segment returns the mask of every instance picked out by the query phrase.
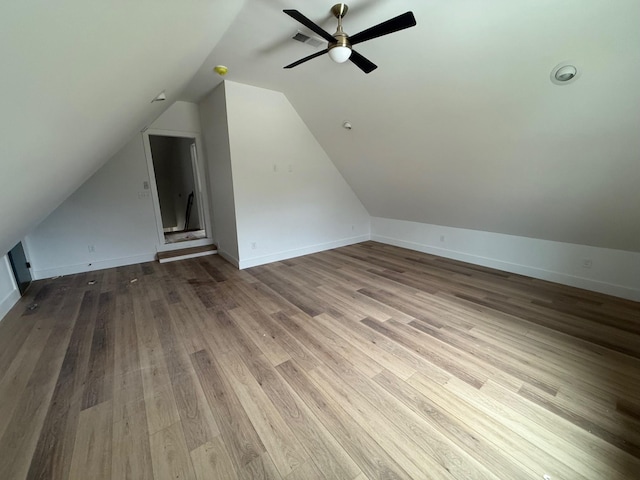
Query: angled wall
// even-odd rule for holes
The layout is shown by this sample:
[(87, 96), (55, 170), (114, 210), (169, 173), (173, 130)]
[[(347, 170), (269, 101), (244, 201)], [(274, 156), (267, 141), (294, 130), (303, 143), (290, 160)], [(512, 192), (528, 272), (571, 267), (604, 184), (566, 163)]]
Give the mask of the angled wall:
[(563, 284), (617, 296), (640, 302), (640, 253), (502, 234), (406, 221), (374, 217), (372, 221), (372, 240), (440, 256)]
[(196, 72), (243, 6), (243, 0), (230, 2), (222, 0), (199, 1), (127, 2), (113, 6), (106, 3), (68, 0), (54, 5), (41, 2), (2, 2), (0, 18), (0, 62), (2, 69), (0, 84), (4, 93), (0, 121), (0, 160), (2, 167), (0, 178), (0, 254), (4, 254), (43, 220), (126, 144), (132, 134), (161, 114), (168, 105), (150, 102), (163, 89), (172, 101)]
[(370, 216), (283, 93), (232, 82), (225, 82), (226, 103), (238, 240), (239, 265), (244, 268), (359, 242), (370, 238)]
[[(34, 279), (44, 278), (154, 260), (157, 250), (161, 246), (150, 191), (144, 189), (144, 183), (150, 181), (141, 133), (136, 133), (125, 146), (30, 233), (25, 238)], [(149, 127), (155, 129), (200, 132), (198, 106), (186, 102), (176, 102)]]

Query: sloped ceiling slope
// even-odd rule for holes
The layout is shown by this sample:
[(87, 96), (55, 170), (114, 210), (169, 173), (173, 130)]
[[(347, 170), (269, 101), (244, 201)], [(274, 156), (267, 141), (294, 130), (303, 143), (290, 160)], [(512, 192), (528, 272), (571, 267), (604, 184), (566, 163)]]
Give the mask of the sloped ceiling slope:
[[(168, 0), (106, 1), (66, 0), (55, 2), (26, 0), (1, 2), (0, 11), (0, 84), (1, 88), (0, 129), (0, 253), (6, 252), (90, 176), (133, 135), (163, 112), (199, 68), (243, 5), (242, 1), (209, 0), (195, 1)], [(151, 100), (164, 89), (169, 102), (151, 104)]]
[[(417, 27), (358, 45), (356, 49), (380, 67), (367, 76), (351, 64), (336, 65), (325, 56), (286, 71), (281, 67), (318, 50), (288, 39), (303, 28), (280, 10), (294, 7), (333, 33), (336, 24), (328, 12), (332, 1), (316, 0), (297, 2), (248, 0), (236, 21), (184, 92), (183, 99), (195, 101), (221, 81), (210, 70), (217, 63), (227, 64), (231, 80), (284, 92), (372, 215), (377, 216), (640, 252), (640, 87), (640, 3), (636, 0), (583, 0), (520, 2), (505, 0), (439, 0), (424, 2), (401, 0), (353, 0), (343, 25), (350, 35), (410, 9), (415, 13)], [(569, 85), (552, 85), (549, 74), (558, 63), (568, 60), (577, 66), (581, 77)], [(345, 119), (354, 125), (350, 132), (340, 127)]]

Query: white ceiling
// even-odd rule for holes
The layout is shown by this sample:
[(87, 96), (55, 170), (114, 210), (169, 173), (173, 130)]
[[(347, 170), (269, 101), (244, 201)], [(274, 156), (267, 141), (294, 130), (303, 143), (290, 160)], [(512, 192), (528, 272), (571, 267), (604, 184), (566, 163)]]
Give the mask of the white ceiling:
[(2, 96), (0, 113), (0, 254), (7, 251), (53, 210), (145, 125), (157, 117), (169, 104), (150, 104), (151, 100), (164, 89), (170, 99), (190, 80), (243, 5), (242, 1), (209, 0), (205, 1), (155, 0), (117, 1), (77, 0), (46, 1), (26, 0), (22, 1), (4, 1), (0, 6), (0, 91)]
[[(428, 2), (401, 0), (353, 0), (344, 28), (350, 35), (410, 9), (416, 14), (417, 27), (358, 45), (356, 49), (380, 67), (367, 76), (351, 64), (335, 65), (325, 56), (288, 71), (281, 67), (317, 50), (287, 39), (302, 27), (280, 10), (295, 7), (333, 33), (335, 22), (328, 13), (332, 2), (271, 0), (223, 1), (139, 0), (135, 2), (71, 0), (59, 2), (31, 1), (3, 3), (0, 9), (0, 85), (2, 89), (0, 160), (0, 253), (8, 250), (134, 135), (176, 99), (197, 101), (220, 82), (211, 67), (220, 63), (231, 68), (227, 79), (284, 92), (372, 215), (620, 249), (640, 251), (640, 98), (640, 3), (636, 0), (539, 0), (535, 2), (446, 0)], [(581, 70), (581, 77), (571, 85), (555, 86), (548, 79), (553, 66), (569, 59)], [(170, 99), (165, 105), (148, 103), (163, 89)], [(350, 132), (340, 127), (347, 118), (354, 126)]]
[[(318, 50), (287, 39), (302, 27), (280, 10), (294, 7), (332, 33), (336, 26), (328, 11), (332, 2), (314, 0), (302, 2), (248, 0), (235, 21), (181, 97), (195, 102), (221, 80), (210, 71), (216, 63), (229, 66), (228, 79), (284, 92), (372, 215), (640, 252), (640, 87), (640, 3), (636, 0), (583, 0), (514, 2), (510, 0), (353, 1), (343, 26), (350, 35), (410, 9), (416, 14), (417, 27), (358, 45), (355, 49), (380, 66), (367, 76), (351, 64), (335, 65), (325, 56), (286, 71), (281, 67)], [(571, 85), (552, 85), (549, 72), (560, 62), (571, 59), (582, 73)], [(349, 132), (340, 127), (347, 118), (354, 126)]]

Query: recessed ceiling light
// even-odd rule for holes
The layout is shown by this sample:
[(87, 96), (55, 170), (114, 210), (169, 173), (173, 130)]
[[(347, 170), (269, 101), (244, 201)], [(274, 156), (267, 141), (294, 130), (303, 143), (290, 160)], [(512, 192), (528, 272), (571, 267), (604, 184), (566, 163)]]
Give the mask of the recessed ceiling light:
[(552, 70), (550, 76), (552, 83), (559, 85), (565, 85), (574, 81), (580, 76), (580, 72), (577, 67), (570, 63), (565, 61), (555, 66)]

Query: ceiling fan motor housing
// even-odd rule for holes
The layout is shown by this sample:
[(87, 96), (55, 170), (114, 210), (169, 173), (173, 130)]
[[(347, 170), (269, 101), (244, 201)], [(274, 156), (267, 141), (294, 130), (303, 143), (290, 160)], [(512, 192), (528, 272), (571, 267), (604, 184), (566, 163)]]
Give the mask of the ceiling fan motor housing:
[(351, 48), (351, 44), (349, 40), (349, 36), (340, 29), (333, 35), (336, 41), (335, 43), (329, 42), (328, 47), (329, 50), (336, 47), (344, 47)]
[[(342, 23), (342, 19), (346, 14), (348, 10), (348, 6), (343, 3), (333, 5), (331, 11), (338, 20), (338, 26), (336, 31), (333, 35), (335, 42), (328, 42), (328, 51), (331, 58), (338, 63), (342, 63), (350, 58), (351, 48), (351, 42), (349, 41), (349, 37), (343, 30)], [(332, 50), (337, 48), (339, 49), (332, 52)]]

